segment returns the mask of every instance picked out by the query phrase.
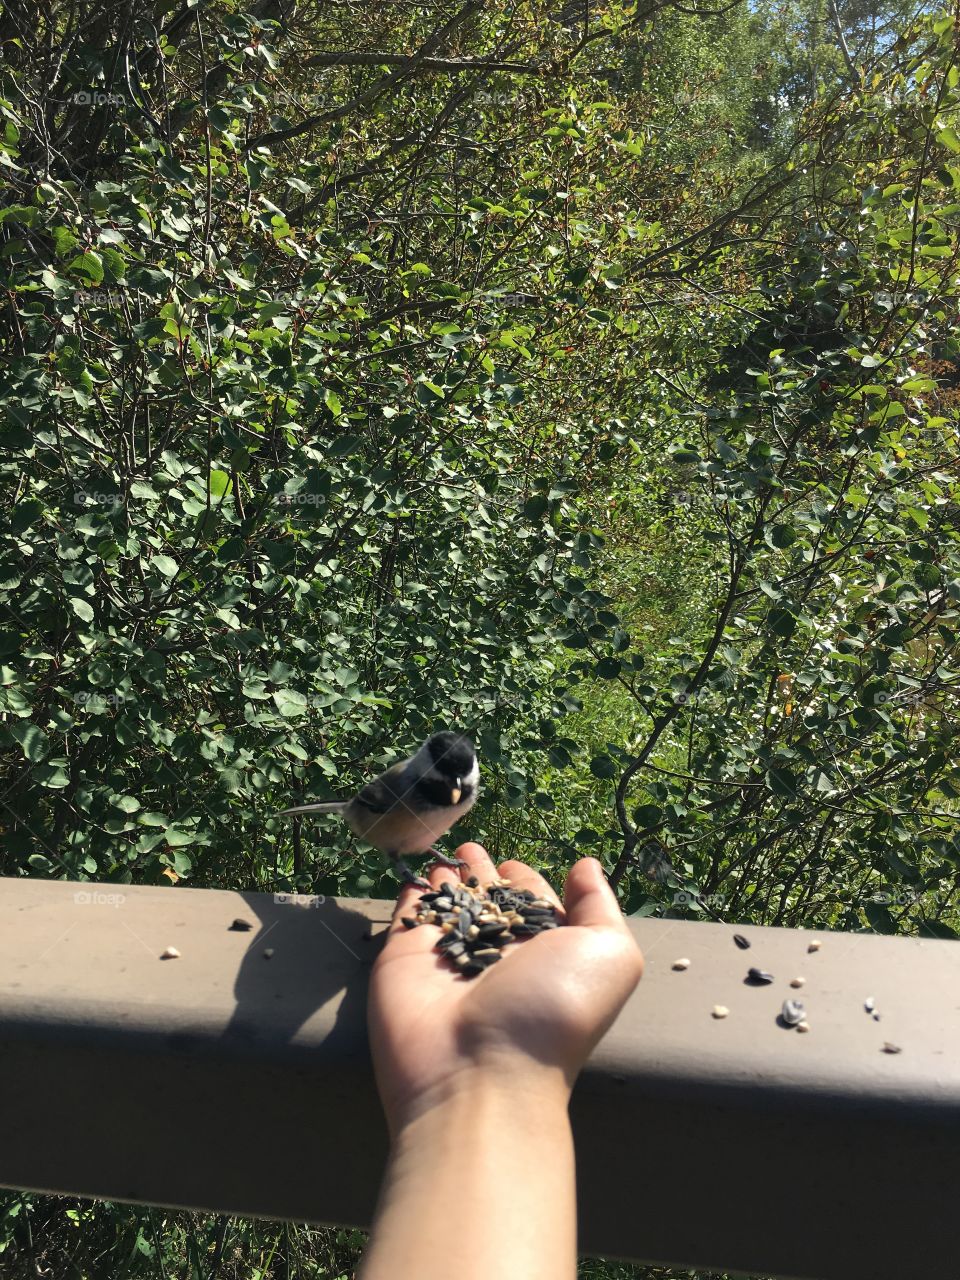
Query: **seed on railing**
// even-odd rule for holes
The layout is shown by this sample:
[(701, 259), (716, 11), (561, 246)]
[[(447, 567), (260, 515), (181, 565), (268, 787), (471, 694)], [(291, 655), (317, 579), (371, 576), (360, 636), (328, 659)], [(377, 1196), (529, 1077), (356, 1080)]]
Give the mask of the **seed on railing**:
[(266, 948), (263, 952), (263, 958), (268, 960), (272, 958), (274, 954), (274, 948)]
[(683, 957), (674, 961), (672, 967), (675, 970), (685, 970), (689, 968), (691, 963), (690, 958)]
[(748, 981), (755, 984), (760, 985), (770, 984), (775, 980), (774, 975), (758, 968), (750, 968), (748, 971)]
[(743, 949), (749, 949), (751, 945), (750, 941), (741, 934), (734, 934), (733, 939), (738, 948)]
[(167, 946), (161, 954), (160, 958), (165, 960), (170, 959), (179, 958), (181, 954), (177, 948), (173, 946)]
[(822, 944), (820, 940), (813, 940), (808, 944), (807, 953), (813, 953), (820, 950)]
[(715, 1005), (712, 1010), (712, 1016), (716, 1019), (722, 1019), (727, 1017), (729, 1013), (729, 1009), (725, 1006), (719, 1005)]
[(785, 1024), (789, 1026), (796, 1026), (805, 1019), (805, 1008), (802, 1002), (795, 1000), (787, 999), (783, 1004), (781, 1012), (781, 1016)]
[(809, 1024), (805, 1021), (800, 1021), (796, 1026), (796, 1030), (801, 1033), (805, 1033), (809, 1031)]
[(802, 988), (805, 984), (805, 978), (801, 977), (794, 977), (790, 982), (790, 986), (794, 988)]
[(884, 1042), (882, 1049), (883, 1053), (894, 1054), (899, 1054), (902, 1050), (901, 1046), (899, 1046), (890, 1042)]
[(864, 1006), (865, 1011), (869, 1013), (873, 1013), (876, 1006), (875, 998), (871, 996), (865, 999)]
[(255, 926), (249, 921), (242, 918), (235, 918), (229, 926), (229, 931), (249, 931)]

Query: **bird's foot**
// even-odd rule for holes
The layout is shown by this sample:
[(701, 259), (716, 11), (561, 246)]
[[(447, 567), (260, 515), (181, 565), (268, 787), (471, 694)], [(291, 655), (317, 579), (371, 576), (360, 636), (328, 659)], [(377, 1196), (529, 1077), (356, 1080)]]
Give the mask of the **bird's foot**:
[(411, 884), (416, 887), (429, 890), (431, 887), (430, 883), (424, 878), (415, 874), (402, 858), (396, 857), (393, 861), (394, 866), (403, 883), (407, 884)]
[(426, 851), (444, 866), (459, 869), (469, 869), (469, 864), (464, 860), (446, 854), (435, 847), (432, 847)]

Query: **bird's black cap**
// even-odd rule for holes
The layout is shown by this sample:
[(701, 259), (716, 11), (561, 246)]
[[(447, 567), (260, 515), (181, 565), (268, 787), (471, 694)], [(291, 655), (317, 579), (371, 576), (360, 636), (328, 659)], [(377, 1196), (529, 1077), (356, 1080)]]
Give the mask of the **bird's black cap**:
[(461, 778), (470, 773), (475, 761), (475, 754), (473, 746), (469, 739), (453, 732), (444, 731), (433, 735), (427, 741), (426, 746), (435, 767), (441, 774), (452, 779)]

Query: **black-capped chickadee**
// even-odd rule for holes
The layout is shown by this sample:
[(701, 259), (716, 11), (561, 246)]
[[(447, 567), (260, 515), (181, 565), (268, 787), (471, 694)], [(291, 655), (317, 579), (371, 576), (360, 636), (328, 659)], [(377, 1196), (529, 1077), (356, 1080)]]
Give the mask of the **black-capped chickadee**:
[(304, 804), (285, 809), (280, 816), (308, 813), (338, 813), (356, 835), (388, 854), (404, 881), (429, 888), (427, 881), (413, 874), (401, 855), (431, 853), (446, 866), (461, 866), (461, 862), (442, 853), (433, 846), (476, 802), (479, 784), (479, 767), (471, 741), (459, 734), (443, 731), (430, 736), (413, 756), (393, 766), (365, 785), (350, 800)]

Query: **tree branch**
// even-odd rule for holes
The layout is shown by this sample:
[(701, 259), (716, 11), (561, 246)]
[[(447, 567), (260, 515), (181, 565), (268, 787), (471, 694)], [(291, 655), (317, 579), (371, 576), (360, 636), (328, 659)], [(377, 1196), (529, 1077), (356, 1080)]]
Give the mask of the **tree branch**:
[(297, 125), (258, 135), (247, 142), (247, 150), (300, 136), (321, 124), (343, 118), (359, 108), (370, 104), (390, 88), (411, 75), (429, 55), (439, 48), (454, 30), (483, 9), (485, 0), (468, 0), (461, 10), (428, 39), (419, 50), (408, 58), (394, 71), (376, 81), (366, 89), (347, 102), (308, 118)]

